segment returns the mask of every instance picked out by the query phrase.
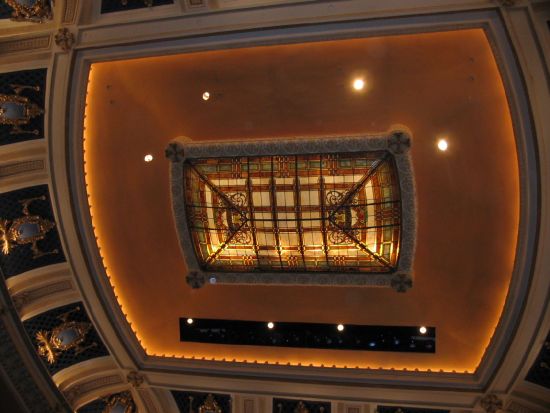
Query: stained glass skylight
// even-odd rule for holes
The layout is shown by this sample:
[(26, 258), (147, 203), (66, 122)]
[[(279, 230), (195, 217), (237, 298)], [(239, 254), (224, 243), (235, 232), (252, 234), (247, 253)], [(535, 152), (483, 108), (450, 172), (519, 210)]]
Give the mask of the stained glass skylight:
[[(166, 153), (175, 162), (172, 171), (172, 191), (175, 216), (183, 251), (190, 270), (188, 283), (199, 286), (206, 282), (328, 284), (357, 284), (383, 286), (401, 282), (399, 290), (410, 288), (410, 269), (414, 235), (414, 196), (407, 150), (410, 140), (402, 134), (371, 139), (349, 138), (317, 141), (305, 140), (234, 144), (173, 144)], [(346, 149), (346, 141), (354, 150), (326, 151), (331, 147)], [(403, 239), (406, 246), (403, 260)], [(406, 199), (402, 197), (404, 184)]]
[(330, 154), (194, 159), (184, 163), (185, 198), (189, 229), (201, 267), (208, 270), (249, 272), (254, 271), (292, 271), (329, 272), (333, 271), (388, 272), (395, 269), (400, 235), (400, 195), (393, 157), (385, 151), (343, 154)]

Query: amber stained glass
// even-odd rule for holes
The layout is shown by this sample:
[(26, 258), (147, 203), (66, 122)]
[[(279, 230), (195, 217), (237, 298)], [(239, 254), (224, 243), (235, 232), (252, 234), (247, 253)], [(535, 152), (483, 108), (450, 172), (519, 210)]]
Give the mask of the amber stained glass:
[(385, 150), (360, 153), (222, 158), (208, 158), (188, 160), (184, 165), (186, 210), (189, 229), (199, 263), (204, 270), (239, 272), (293, 272), (392, 272), (397, 266), (399, 248), (401, 208), (398, 178), (393, 156)]

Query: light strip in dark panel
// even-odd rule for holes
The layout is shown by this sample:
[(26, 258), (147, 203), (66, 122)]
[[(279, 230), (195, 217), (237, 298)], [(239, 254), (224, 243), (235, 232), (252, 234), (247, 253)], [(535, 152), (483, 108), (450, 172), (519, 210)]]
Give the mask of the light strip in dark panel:
[(435, 353), (435, 339), (436, 331), (435, 327), (425, 327), (425, 332), (422, 334), (419, 326), (389, 326), (345, 325), (342, 331), (338, 331), (338, 326), (334, 324), (292, 322), (273, 322), (273, 328), (269, 328), (267, 322), (255, 321), (180, 318), (180, 341), (185, 342), (193, 342), (238, 345), (269, 346), (282, 347), (329, 349), (426, 353)]

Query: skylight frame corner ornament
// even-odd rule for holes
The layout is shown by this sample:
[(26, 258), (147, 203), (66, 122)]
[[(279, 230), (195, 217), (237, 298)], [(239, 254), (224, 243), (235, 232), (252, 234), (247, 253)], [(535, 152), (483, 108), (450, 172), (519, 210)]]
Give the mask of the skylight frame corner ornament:
[[(166, 156), (171, 162), (171, 189), (173, 212), (181, 249), (188, 267), (187, 281), (193, 289), (208, 283), (270, 284), (287, 285), (345, 285), (391, 287), (402, 293), (412, 287), (412, 262), (414, 254), (416, 229), (414, 180), (410, 155), (411, 135), (401, 129), (387, 133), (362, 136), (321, 137), (237, 142), (219, 142), (197, 143), (187, 139), (171, 141), (166, 150)], [(197, 210), (203, 222), (214, 222), (221, 235), (217, 238), (220, 248), (206, 258), (205, 247), (201, 251), (197, 243)], [(239, 186), (232, 193), (219, 189), (199, 170), (208, 171), (217, 170), (220, 184), (222, 167), (226, 176), (238, 178)], [(312, 236), (322, 234), (322, 249), (327, 263), (314, 268), (311, 262), (316, 247), (306, 244), (302, 237), (309, 230)], [(386, 254), (379, 235), (387, 225), (392, 228), (390, 262), (368, 248), (366, 237)], [(253, 198), (258, 196), (258, 190), (269, 194), (272, 219), (257, 219), (258, 211), (267, 205), (257, 206)], [(285, 220), (294, 223), (300, 239), (297, 245), (291, 242), (282, 245), (280, 232), (292, 233), (292, 227), (279, 229)], [(308, 184), (310, 203), (318, 181), (319, 192), (313, 205), (302, 205), (304, 180)], [(353, 247), (368, 255), (369, 260), (352, 257)], [(378, 204), (374, 195), (367, 201), (367, 182), (372, 194), (384, 192)], [(372, 182), (375, 173), (387, 176), (379, 179), (381, 187), (374, 188)], [(244, 252), (239, 254), (237, 248), (255, 250), (248, 261)], [(235, 250), (233, 262), (229, 252), (219, 260), (218, 251)], [(282, 208), (289, 209), (291, 218), (280, 219)], [(277, 208), (277, 197), (287, 196), (284, 206)], [(200, 182), (203, 189), (189, 187), (193, 179)], [(388, 199), (382, 185), (389, 186), (392, 201)], [(272, 230), (275, 240), (271, 245), (266, 234)], [(256, 238), (258, 232), (266, 237), (262, 245)], [(365, 219), (385, 224), (375, 226), (365, 223)], [(274, 226), (270, 230), (261, 229), (266, 221)], [(203, 238), (208, 236), (209, 229), (199, 228)], [(206, 189), (211, 203), (203, 203), (206, 195), (201, 195)], [(265, 249), (276, 251), (268, 260)], [(307, 219), (302, 218), (307, 208), (312, 211)], [(276, 254), (281, 262), (280, 268), (275, 266)], [(311, 181), (310, 174), (316, 173), (317, 181)], [(271, 161), (271, 175), (265, 170)], [(313, 222), (319, 222), (319, 228), (313, 229)], [(356, 165), (363, 165), (362, 175), (358, 175), (360, 168)], [(304, 221), (312, 227), (302, 229)], [(292, 261), (300, 261), (300, 265), (291, 266)], [(378, 208), (376, 214), (366, 208)], [(316, 266), (323, 258), (314, 258)], [(196, 195), (192, 203), (190, 192)], [(370, 260), (375, 264), (360, 264)], [(232, 264), (242, 259), (242, 264)]]

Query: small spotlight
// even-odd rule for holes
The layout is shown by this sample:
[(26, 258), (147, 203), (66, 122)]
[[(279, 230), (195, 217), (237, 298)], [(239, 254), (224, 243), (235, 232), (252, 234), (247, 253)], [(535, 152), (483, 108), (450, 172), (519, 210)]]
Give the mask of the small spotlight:
[(422, 334), (426, 334), (427, 330), (428, 329), (424, 326), (422, 326), (419, 328), (419, 332)]
[(187, 324), (191, 325), (192, 323), (193, 325), (194, 320), (192, 318), (188, 318), (187, 320)]
[(269, 322), (268, 321), (267, 326), (269, 329), (273, 329), (274, 328), (274, 324), (273, 322)]
[(209, 100), (210, 97), (210, 93), (207, 91), (205, 91), (202, 95), (202, 99), (205, 101)]
[(441, 139), (437, 142), (437, 146), (440, 151), (446, 151), (448, 148), (448, 144), (447, 140), (443, 139)]
[(338, 324), (337, 326), (337, 330), (341, 332), (344, 330), (344, 325), (342, 324)]
[(364, 79), (360, 78), (358, 78), (353, 81), (353, 88), (357, 91), (363, 90), (365, 86), (365, 82)]
[(216, 284), (217, 281), (216, 277), (210, 277), (209, 281), (210, 283), (211, 284)]
[(150, 162), (153, 160), (153, 156), (150, 154), (148, 154), (144, 156), (144, 161), (149, 163)]

